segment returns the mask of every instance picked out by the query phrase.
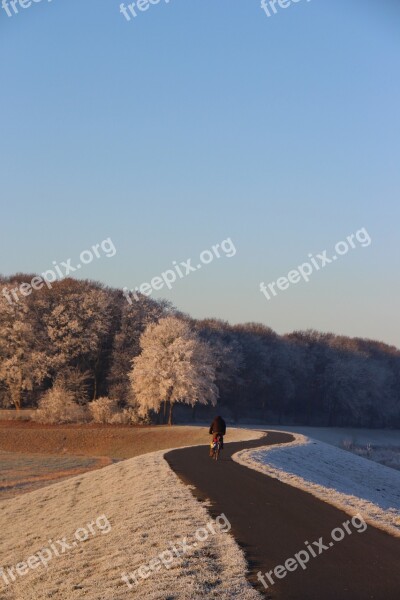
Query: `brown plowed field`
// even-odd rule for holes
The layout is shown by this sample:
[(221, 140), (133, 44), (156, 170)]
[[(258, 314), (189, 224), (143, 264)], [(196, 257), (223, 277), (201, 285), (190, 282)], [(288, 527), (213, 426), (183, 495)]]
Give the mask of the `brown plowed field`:
[[(209, 443), (208, 429), (204, 427), (176, 426), (113, 426), (91, 424), (75, 425), (45, 425), (32, 422), (12, 421), (0, 421), (0, 500), (24, 493), (81, 473), (106, 466), (114, 462), (158, 450)], [(257, 434), (231, 429), (227, 441), (237, 441), (259, 436)]]

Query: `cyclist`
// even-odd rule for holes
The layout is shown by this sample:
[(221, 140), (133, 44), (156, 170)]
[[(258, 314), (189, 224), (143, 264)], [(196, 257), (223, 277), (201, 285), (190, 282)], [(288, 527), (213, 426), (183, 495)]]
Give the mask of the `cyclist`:
[[(213, 421), (210, 427), (209, 432), (210, 435), (213, 435), (213, 442), (218, 436), (220, 443), (220, 449), (223, 450), (223, 437), (226, 433), (226, 424), (224, 420), (221, 416), (217, 416)], [(213, 449), (211, 446), (210, 451), (210, 456), (214, 455), (213, 454)]]

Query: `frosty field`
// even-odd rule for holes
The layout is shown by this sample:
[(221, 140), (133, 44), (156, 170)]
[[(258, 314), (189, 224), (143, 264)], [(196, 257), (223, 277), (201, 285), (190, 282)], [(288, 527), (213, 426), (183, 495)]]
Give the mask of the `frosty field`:
[[(170, 568), (164, 568), (131, 589), (122, 580), (123, 573), (132, 572), (168, 548), (171, 541), (176, 542), (194, 532), (197, 528), (206, 526), (210, 519), (205, 507), (196, 501), (189, 490), (169, 468), (163, 457), (164, 450), (120, 462), (94, 472), (87, 473), (24, 495), (0, 502), (0, 518), (2, 534), (0, 542), (1, 565), (7, 578), (8, 568), (14, 574), (15, 582), (0, 576), (0, 596), (2, 600), (35, 600), (46, 597), (58, 597), (67, 600), (83, 597), (92, 600), (107, 598), (118, 600), (147, 597), (151, 600), (165, 600), (172, 592), (175, 600), (188, 600), (205, 597), (210, 598), (254, 600), (261, 597), (247, 582), (245, 576), (246, 567), (243, 555), (230, 533), (219, 534), (214, 543), (199, 542), (197, 547), (174, 561)], [(49, 561), (46, 569), (42, 564), (17, 577), (15, 568), (52, 542), (64, 538), (70, 540), (75, 531), (96, 519), (103, 514), (111, 525), (111, 531), (105, 535), (99, 533)], [(260, 434), (243, 430), (231, 430), (228, 438), (232, 441), (257, 438)], [(170, 443), (179, 437), (179, 428), (170, 428)], [(195, 438), (194, 428), (184, 428)], [(198, 434), (204, 434), (204, 429), (197, 428)]]
[[(302, 426), (290, 426), (290, 431), (308, 436), (309, 437), (343, 449), (378, 463), (395, 469), (400, 470), (400, 430), (376, 429), (344, 428), (312, 427)], [(289, 427), (274, 427), (269, 428), (284, 431)]]
[[(24, 423), (0, 421), (0, 500), (34, 490), (60, 480), (88, 471), (106, 466), (114, 462), (155, 451), (197, 444), (207, 444), (209, 440), (208, 428), (187, 426), (171, 427), (131, 427), (79, 425), (61, 426), (42, 425), (28, 422)], [(243, 431), (230, 428), (228, 441), (240, 441)], [(247, 435), (258, 437), (258, 433), (247, 432)]]
[(105, 457), (97, 459), (98, 458), (67, 456), (61, 457), (37, 454), (33, 455), (0, 451), (0, 499), (12, 497), (18, 494), (33, 490), (56, 481), (66, 478), (78, 475), (84, 472), (102, 467), (111, 464), (112, 460)]

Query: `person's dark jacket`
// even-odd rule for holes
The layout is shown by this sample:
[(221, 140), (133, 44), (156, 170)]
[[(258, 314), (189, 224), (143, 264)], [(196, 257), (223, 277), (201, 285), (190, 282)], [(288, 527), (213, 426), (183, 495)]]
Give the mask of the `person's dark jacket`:
[(223, 418), (219, 416), (217, 416), (213, 421), (210, 427), (209, 433), (211, 434), (216, 433), (220, 433), (223, 435), (227, 434), (226, 433), (226, 424)]

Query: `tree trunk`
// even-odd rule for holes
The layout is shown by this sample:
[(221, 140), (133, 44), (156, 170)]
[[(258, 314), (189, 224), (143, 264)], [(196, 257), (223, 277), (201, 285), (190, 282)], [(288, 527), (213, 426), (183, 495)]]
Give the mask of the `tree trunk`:
[(174, 402), (170, 401), (170, 406), (169, 415), (168, 424), (170, 427), (173, 423), (173, 412)]
[(12, 386), (10, 390), (11, 394), (11, 398), (16, 410), (18, 411), (21, 410), (21, 394), (20, 390), (18, 386)]
[(96, 361), (93, 372), (94, 374), (94, 383), (93, 396), (93, 400), (96, 400), (98, 388), (98, 378), (99, 374), (98, 372), (100, 361), (100, 354), (98, 354), (96, 360)]
[(262, 399), (261, 406), (261, 417), (263, 422), (267, 421), (266, 420), (266, 403), (267, 403), (265, 399)]
[(97, 394), (97, 375), (95, 374), (94, 378), (93, 395), (93, 401), (96, 400)]
[(163, 414), (163, 418), (162, 423), (165, 424), (166, 424), (167, 418), (167, 401), (166, 399), (163, 403), (164, 407)]
[(329, 406), (328, 419), (328, 427), (333, 427), (335, 424), (335, 409), (334, 402), (331, 402)]

